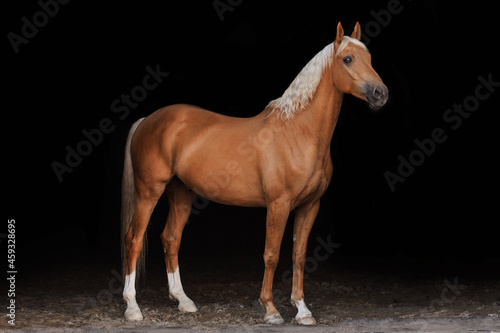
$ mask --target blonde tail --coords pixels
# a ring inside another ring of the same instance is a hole
[[[122,273],[125,277],[125,271],[127,255],[127,251],[125,241],[126,235],[132,223],[135,212],[135,195],[134,174],[131,155],[131,144],[132,138],[137,128],[144,118],[141,118],[132,125],[126,142],[124,164],[122,183],[122,196],[121,219],[121,242],[122,264]],[[136,272],[137,282],[145,270],[145,262],[147,243],[147,232],[144,236],[143,248],[137,261]]]

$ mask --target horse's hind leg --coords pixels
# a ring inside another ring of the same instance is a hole
[[[181,283],[178,261],[178,253],[180,246],[182,234],[185,225],[188,220],[195,194],[185,185],[178,179],[174,178],[167,186],[166,191],[169,203],[169,212],[166,224],[161,236],[161,238],[164,250],[170,298],[176,298],[179,302],[178,307],[180,311],[187,312],[196,312],[197,308],[192,300],[186,296]]]
[[[142,320],[143,316],[136,301],[136,293],[135,284],[137,263],[143,246],[144,236],[153,210],[165,187],[165,183],[159,182],[151,186],[141,183],[137,177],[135,189],[136,194],[134,218],[126,235],[126,247],[127,251],[126,258],[126,275],[123,296],[127,303],[127,308],[125,312],[125,318],[128,320]]]

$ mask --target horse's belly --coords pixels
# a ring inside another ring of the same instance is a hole
[[[201,196],[212,201],[224,204],[251,207],[265,207],[265,202],[261,184],[256,168],[252,168],[235,159],[227,158],[229,159],[221,158],[219,160],[209,159],[195,165],[186,166],[183,170],[178,170],[178,178],[194,191]]]

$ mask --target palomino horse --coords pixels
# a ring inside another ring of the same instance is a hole
[[[146,228],[157,201],[165,190],[169,204],[169,213],[161,238],[164,250],[170,297],[179,301],[178,309],[187,312],[197,312],[195,304],[184,292],[180,278],[178,255],[183,229],[188,219],[196,193],[215,202],[232,205],[267,208],[266,235],[264,254],[265,269],[260,300],[266,311],[264,318],[266,323],[279,324],[284,322],[273,302],[272,285],[286,223],[291,210],[295,210],[293,237],[293,283],[290,302],[299,310],[295,318],[299,324],[312,325],[317,323],[304,302],[303,277],[308,237],[319,208],[320,200],[331,180],[333,168],[330,153],[331,140],[338,118],[344,93],[351,94],[368,102],[371,108],[378,109],[387,102],[388,90],[372,67],[370,53],[360,40],[361,30],[357,22],[351,37],[344,36],[342,25],[338,23],[335,41],[323,49],[304,67],[281,97],[270,102],[263,112],[251,118],[235,118],[222,115],[189,105],[172,105],[161,109],[133,124],[127,139],[122,189],[122,238],[126,243],[124,247],[125,283],[123,296],[127,303],[125,317],[129,320],[141,320],[143,316],[136,301],[135,281],[137,272],[144,266],[140,262]]]

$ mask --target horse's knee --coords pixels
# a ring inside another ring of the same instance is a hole
[[[266,268],[275,269],[278,263],[279,257],[279,253],[278,253],[271,251],[266,251],[263,256],[264,261],[265,265]]]

